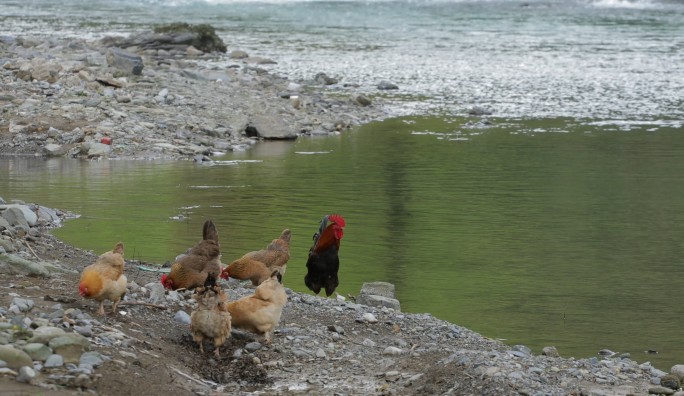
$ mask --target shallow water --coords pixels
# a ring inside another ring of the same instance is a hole
[[[348,224],[341,250],[340,294],[356,294],[364,281],[381,280],[394,283],[404,312],[427,312],[511,344],[526,344],[538,354],[544,346],[555,345],[564,356],[587,357],[604,348],[630,353],[638,361],[650,361],[663,369],[682,362],[680,303],[678,281],[683,275],[681,237],[684,227],[683,139],[681,126],[604,124],[563,119],[523,120],[492,119],[492,124],[479,123],[477,119],[418,117],[389,120],[337,136],[258,144],[252,151],[229,154],[212,167],[183,162],[41,160],[32,158],[1,158],[0,190],[4,199],[22,199],[82,214],[54,233],[74,245],[101,252],[123,239],[128,257],[158,264],[171,259],[199,240],[204,219],[213,218],[219,229],[225,263],[248,251],[262,248],[285,228],[293,230],[292,256],[285,279],[286,286],[303,292],[306,255],[321,216],[334,212],[344,214]],[[657,356],[644,353],[647,349],[658,350]]]
[[[274,58],[279,64],[263,67],[288,76],[296,81],[313,79],[316,73],[322,72],[341,79],[341,83],[360,84],[356,91],[406,99],[398,113],[431,112],[462,114],[474,105],[489,108],[499,116],[518,117],[586,117],[632,119],[684,119],[683,90],[684,38],[684,2],[668,0],[507,0],[323,1],[275,0],[269,1],[211,0],[122,0],[118,1],[38,0],[31,1],[5,0],[0,8],[0,34],[38,34],[100,37],[107,34],[127,34],[149,29],[154,24],[175,22],[208,23],[215,27],[230,49],[243,49],[254,55]],[[388,80],[400,86],[399,91],[380,92],[375,88],[381,80]],[[222,67],[234,62],[220,58],[213,66]]]

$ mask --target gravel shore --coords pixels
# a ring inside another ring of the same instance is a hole
[[[48,232],[68,220],[69,214],[34,204],[1,202],[0,207],[0,273],[3,279],[0,306],[0,387],[9,394],[26,395],[44,392],[57,395],[89,393],[107,395],[153,394],[372,395],[573,395],[684,394],[680,389],[684,366],[677,365],[668,373],[610,352],[581,359],[560,357],[551,345],[539,356],[523,345],[510,346],[426,314],[409,314],[387,307],[358,304],[353,297],[324,298],[287,290],[289,299],[272,345],[262,345],[250,334],[234,331],[217,360],[210,351],[202,355],[189,334],[187,316],[195,305],[189,293],[164,291],[159,282],[160,274],[132,260],[127,260],[128,294],[117,313],[98,318],[96,303],[81,299],[77,291],[79,272],[102,252],[88,252],[63,243]],[[124,54],[111,52],[111,42],[17,37],[3,37],[0,41],[0,154],[99,159],[144,159],[159,158],[210,161],[216,153],[246,149],[262,140],[299,138],[303,135],[341,133],[353,126],[389,116],[391,104],[354,93],[354,85],[341,85],[319,75],[306,82],[294,82],[267,72],[269,60],[233,52],[234,63],[224,68],[207,67],[218,55],[187,47],[173,50],[127,47]],[[232,281],[221,283],[232,300],[253,292],[248,285]],[[130,68],[112,66],[115,55],[131,61]],[[138,59],[144,66],[137,75]]]
[[[299,136],[339,133],[351,127],[387,116],[387,105],[356,92],[353,84],[340,85],[321,72],[309,81],[293,82],[268,72],[269,59],[251,57],[242,51],[234,51],[229,55],[203,52],[187,47],[171,50],[129,47],[124,50],[112,46],[111,40],[86,41],[78,39],[3,37],[0,43],[0,154],[23,154],[54,157],[140,159],[155,158],[209,160],[213,154],[247,149],[258,141],[273,139],[295,139]],[[229,66],[223,67],[212,66],[220,59]]]

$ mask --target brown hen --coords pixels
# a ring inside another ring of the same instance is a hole
[[[161,282],[165,288],[174,290],[181,289],[192,289],[204,284],[210,273],[215,279],[218,278],[222,270],[222,266],[220,262],[220,247],[218,239],[218,233],[212,220],[208,220],[204,223],[203,230],[203,239],[186,253],[179,256],[171,267],[169,274],[162,275]]]
[[[284,229],[279,238],[274,240],[264,249],[247,253],[240,258],[229,264],[222,272],[221,277],[225,279],[232,278],[243,280],[251,280],[252,284],[255,286],[270,278],[273,271],[277,270],[282,276],[285,272],[287,263],[290,257],[289,248],[291,237],[291,231],[288,229]]]

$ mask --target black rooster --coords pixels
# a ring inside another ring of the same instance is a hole
[[[338,277],[339,263],[338,253],[345,225],[345,221],[342,216],[335,214],[327,215],[322,219],[318,232],[314,234],[313,238],[314,242],[310,250],[306,265],[308,271],[305,277],[305,285],[317,295],[323,287],[329,297],[335,290],[339,283]]]

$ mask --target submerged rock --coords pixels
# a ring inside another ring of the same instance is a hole
[[[128,74],[137,75],[141,74],[144,66],[142,58],[140,56],[118,48],[111,48],[107,50],[106,58],[109,66],[114,67]]]
[[[226,46],[222,39],[216,34],[214,27],[208,24],[191,25],[187,23],[171,23],[173,24],[164,25],[154,28],[155,33],[164,33],[172,35],[180,35],[184,33],[192,33],[192,37],[189,44],[198,49],[205,52],[220,52],[225,53],[227,50]]]
[[[399,88],[397,85],[388,81],[381,81],[377,86],[378,89],[381,90],[398,90]]]

